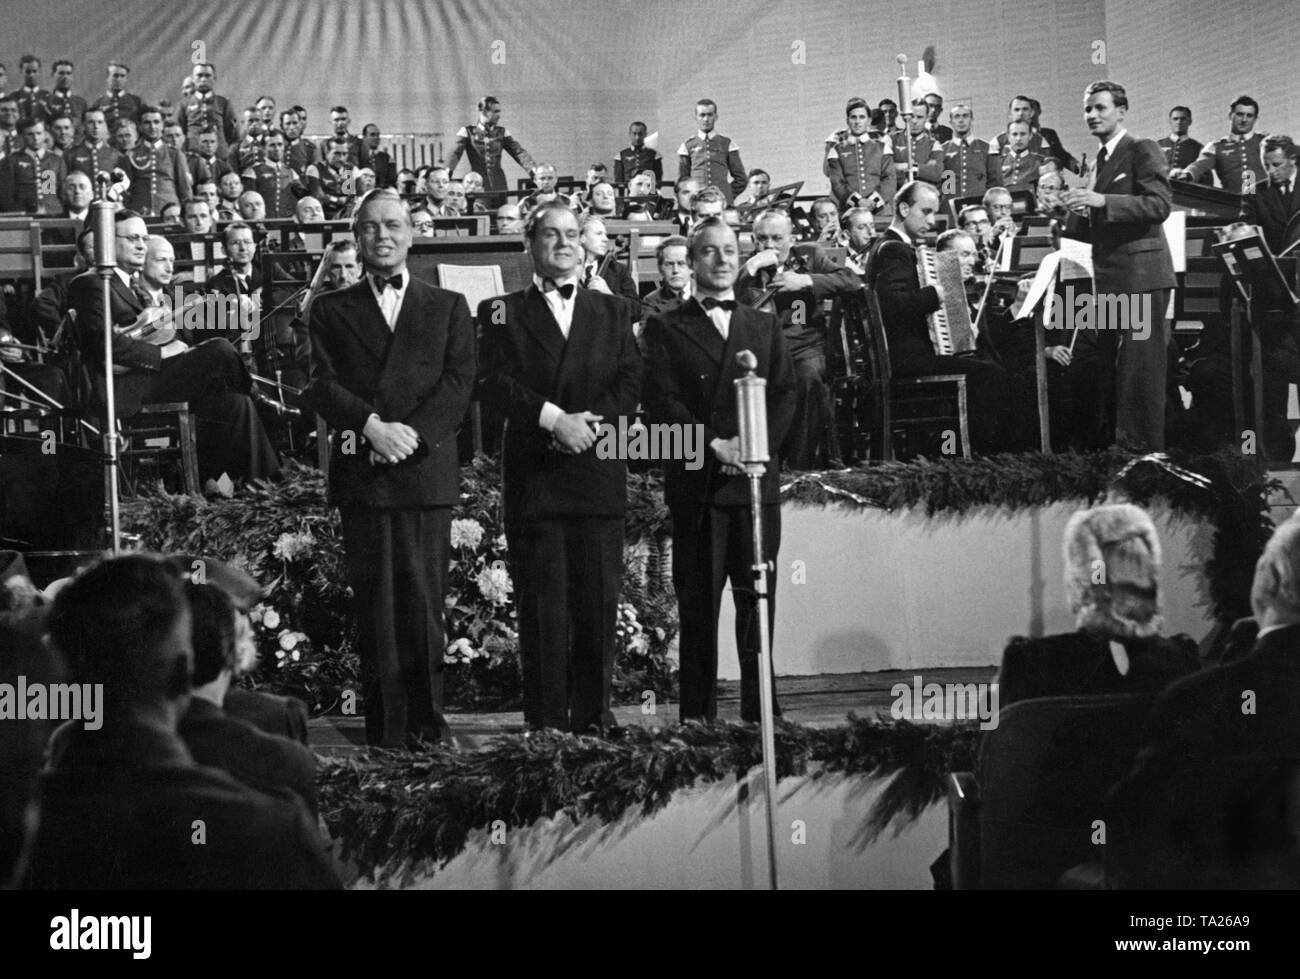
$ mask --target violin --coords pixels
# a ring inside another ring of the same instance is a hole
[[[176,311],[166,306],[152,306],[145,308],[131,325],[123,327],[114,327],[114,331],[120,336],[158,346],[165,346],[175,340],[177,330],[175,325]]]
[[[806,259],[792,248],[786,260],[772,269],[772,280],[783,272],[794,272],[802,274],[807,272],[807,264]],[[769,285],[752,303],[753,307],[760,310],[771,303],[779,289],[777,285]]]

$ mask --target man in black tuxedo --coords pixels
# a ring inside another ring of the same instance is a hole
[[[1244,658],[1182,678],[1164,690],[1152,710],[1147,745],[1139,752],[1133,770],[1112,795],[1123,831],[1115,833],[1116,853],[1107,853],[1107,873],[1114,871],[1118,883],[1140,886],[1274,886],[1274,872],[1292,874],[1285,886],[1297,885],[1294,844],[1289,838],[1283,843],[1292,858],[1289,867],[1268,851],[1269,833],[1246,817],[1255,809],[1238,796],[1236,818],[1226,820],[1227,839],[1215,838],[1214,810],[1191,816],[1185,802],[1199,803],[1173,790],[1190,772],[1193,797],[1210,790],[1195,775],[1224,766],[1242,773],[1276,764],[1293,766],[1300,757],[1300,523],[1294,517],[1277,528],[1256,565],[1250,600],[1260,629],[1252,650]]]
[[[679,306],[691,297],[691,278],[687,255],[687,239],[674,234],[665,238],[657,245],[655,253],[661,284],[642,299],[642,310],[645,315],[666,312]]]
[[[869,286],[876,290],[888,344],[892,374],[904,377],[939,374],[965,374],[967,381],[969,427],[973,450],[982,454],[998,450],[1007,428],[1008,380],[1002,366],[978,353],[958,355],[938,355],[931,340],[927,316],[940,308],[944,297],[938,285],[920,286],[915,245],[930,230],[941,202],[937,188],[915,180],[903,186],[894,197],[894,217],[890,227],[871,244]]]
[[[49,620],[50,641],[67,663],[74,683],[103,685],[98,728],[75,722],[64,738],[63,751],[42,778],[40,819],[27,881],[35,889],[184,889],[339,888],[339,881],[304,804],[289,796],[258,793],[219,770],[197,764],[176,731],[188,698],[192,660],[190,614],[180,581],[164,559],[154,555],[132,554],[107,560],[82,573],[57,595]]]
[[[620,298],[576,286],[582,255],[578,220],[566,205],[547,201],[531,213],[524,228],[535,273],[532,287],[481,303],[477,316],[484,330],[480,396],[506,413],[503,457],[505,526],[516,592],[524,686],[524,716],[528,725],[580,732],[607,729],[614,723],[609,704],[623,563],[626,459],[595,447],[606,426],[630,425],[640,394],[642,370],[628,305]]]
[[[152,302],[136,277],[143,270],[148,251],[148,236],[144,219],[130,210],[120,210],[116,216],[116,267],[110,281],[111,316],[114,327],[112,346],[116,410],[119,417],[128,418],[137,413],[142,405],[152,403],[188,402],[197,419],[197,449],[200,480],[207,481],[225,473],[234,478],[279,478],[279,461],[249,397],[253,382],[234,347],[226,339],[209,339],[191,348],[178,339],[160,347],[122,334],[119,328],[131,326]],[[101,277],[91,269],[74,278],[69,287],[69,306],[76,311],[76,333],[83,360],[101,390],[104,359],[104,316]]]
[[[400,748],[412,738],[438,739],[451,736],[443,715],[444,587],[449,561],[451,508],[460,500],[456,435],[466,412],[475,376],[474,331],[464,297],[412,278],[405,266],[414,231],[402,198],[390,189],[375,189],[362,201],[352,224],[367,273],[357,284],[317,297],[310,310],[311,376],[308,398],[334,431],[329,480],[331,500],[340,508],[343,536],[358,618],[367,740],[369,744]]]
[[[677,459],[665,465],[665,499],[673,520],[673,577],[679,603],[681,719],[716,718],[717,624],[723,587],[730,578],[736,610],[736,637],[741,673],[741,718],[752,723],[759,720],[759,624],[752,572],[754,562],[749,484],[741,467],[734,381],[745,373],[736,362],[736,354],[747,349],[758,358],[757,374],[766,378],[768,441],[772,456],[763,480],[764,559],[775,563],[780,541],[780,513],[777,452],[794,418],[797,397],[794,366],[777,316],[736,303],[735,289],[740,256],[736,235],[719,217],[703,220],[690,237],[689,258],[694,274],[694,295],[675,309],[649,317],[643,337],[648,363],[645,403],[651,422],[702,427],[708,450],[701,466]],[[769,575],[769,626],[774,622],[776,576]]]
[[[1168,164],[1160,147],[1151,139],[1133,139],[1122,126],[1129,105],[1125,89],[1116,82],[1098,81],[1085,89],[1085,120],[1100,144],[1092,187],[1067,190],[1061,200],[1073,213],[1067,222],[1066,235],[1091,242],[1097,303],[1096,342],[1099,358],[1101,405],[1107,430],[1113,405],[1115,438],[1148,450],[1164,449],[1168,334],[1165,317],[1170,290],[1177,284],[1162,225],[1169,215],[1172,201]]]
[[[825,299],[857,292],[861,284],[857,273],[833,261],[817,243],[794,244],[794,226],[785,211],[767,209],[752,222],[757,252],[745,263],[734,285],[738,301],[776,314],[779,320],[794,366],[796,382],[796,409],[785,444],[772,443],[786,466],[799,470],[826,468],[831,457],[838,454],[830,441],[831,399],[827,380]],[[804,271],[785,267],[793,255]]]

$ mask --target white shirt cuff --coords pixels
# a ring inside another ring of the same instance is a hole
[[[539,419],[539,424],[542,429],[549,431],[553,431],[554,427],[560,416],[564,413],[560,407],[550,402],[546,402],[542,408]]]

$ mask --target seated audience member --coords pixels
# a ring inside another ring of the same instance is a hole
[[[28,872],[28,884],[38,889],[128,889],[337,888],[340,883],[324,851],[315,825],[302,803],[254,791],[218,769],[197,765],[176,731],[189,694],[192,663],[190,614],[180,581],[164,561],[154,555],[134,554],[103,561],[75,579],[57,595],[49,620],[51,642],[67,662],[73,682],[102,685],[101,725],[94,731],[74,722],[60,757],[43,778],[40,791],[41,816]],[[196,819],[202,818],[203,846],[195,845]]]
[[[733,202],[737,208],[750,208],[764,204],[771,185],[771,178],[767,171],[755,167],[747,173],[747,186],[740,196]]]
[[[697,177],[687,177],[677,181],[674,187],[675,209],[667,217],[676,223],[679,234],[686,235],[694,221],[693,214],[693,205],[694,197],[702,190],[704,185]]]
[[[534,169],[534,178],[537,188],[520,203],[525,213],[533,211],[540,204],[556,200],[569,207],[574,207],[574,203],[571,198],[556,189],[558,181],[556,168],[549,164],[541,164]]]
[[[310,196],[305,196],[297,201],[294,211],[294,219],[297,224],[317,224],[324,223],[326,219],[323,206],[319,200]]]
[[[495,233],[514,235],[523,233],[523,219],[520,205],[513,203],[506,203],[496,209],[496,224]]]
[[[196,198],[203,200],[208,204],[210,214],[214,223],[218,220],[218,212],[221,205],[221,199],[216,181],[196,181],[194,192]]]
[[[435,222],[432,214],[426,205],[419,204],[410,210],[414,235],[418,237],[433,237],[435,233]]]
[[[463,183],[458,180],[452,180],[448,186],[448,191],[447,200],[457,216],[461,216],[467,213],[467,201],[466,194]]]
[[[419,193],[418,186],[418,181],[415,172],[404,168],[397,171],[396,178],[396,188],[401,195],[407,196]]]
[[[1154,525],[1143,510],[1129,504],[1113,504],[1076,512],[1067,524],[1063,541],[1066,593],[1077,624],[1074,632],[1040,638],[1013,637],[1005,650],[998,678],[1001,707],[1026,699],[1059,696],[1154,693],[1199,668],[1195,644],[1188,636],[1161,637],[1160,590],[1161,549]]]
[[[89,206],[94,196],[90,178],[80,171],[69,172],[64,180],[61,198],[63,205],[63,216],[68,219],[84,223],[89,215]],[[65,243],[72,243],[73,236],[65,239]]]
[[[208,234],[214,232],[214,222],[207,201],[199,198],[188,198],[182,205],[182,216],[186,232],[190,234]]]
[[[660,279],[659,286],[643,298],[642,307],[645,316],[668,311],[677,307],[690,298],[692,291],[692,278],[687,256],[688,243],[686,238],[674,235],[666,238],[657,245],[655,253]]]
[[[233,171],[222,176],[218,182],[219,204],[218,202],[217,220],[221,222],[236,220],[241,220],[239,202],[241,196],[244,192],[242,180],[238,174]]]
[[[632,321],[639,319],[640,305],[638,291],[626,264],[609,254],[613,245],[609,240],[603,220],[595,215],[583,219],[580,224],[580,243],[584,251],[583,267],[579,275],[579,281],[582,286],[625,298],[632,306]]]
[[[644,214],[646,220],[658,219],[666,203],[659,196],[656,181],[652,172],[647,170],[635,175],[628,184],[627,193],[628,200],[625,205],[624,217],[633,220],[642,220],[631,215],[635,214]]]
[[[160,216],[165,227],[175,229],[183,228],[183,223],[181,219],[181,204],[178,202],[167,202],[161,209]]]
[[[237,611],[231,599],[214,584],[188,582],[185,589],[191,613],[191,640],[194,653],[193,686],[188,707],[180,719],[178,731],[196,762],[223,770],[251,788],[272,794],[288,790],[316,816],[315,778],[316,766],[314,754],[293,740],[264,733],[247,721],[226,714],[222,707],[238,666],[241,648],[254,643],[251,626]]]
[[[616,217],[616,196],[614,188],[609,182],[603,180],[598,182],[588,190],[589,204],[587,216],[608,219]]]
[[[1153,707],[1147,743],[1138,754],[1133,770],[1112,795],[1117,826],[1116,853],[1106,853],[1107,879],[1118,887],[1300,887],[1295,836],[1296,798],[1286,787],[1300,761],[1300,520],[1293,516],[1275,530],[1256,565],[1250,600],[1259,629],[1253,649],[1241,659],[1182,678],[1165,689]],[[1235,772],[1247,783],[1233,785]]]
[[[483,176],[474,171],[469,171],[464,176],[461,181],[468,206],[465,213],[474,214],[487,214],[487,209],[483,201],[484,181]]]
[[[727,205],[725,194],[717,187],[710,185],[698,191],[691,199],[691,227],[710,217],[721,216]]]
[[[261,194],[255,191],[245,191],[239,196],[237,204],[240,220],[250,223],[255,223],[265,221],[267,215],[265,201]]]

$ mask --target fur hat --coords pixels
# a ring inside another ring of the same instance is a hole
[[[1140,637],[1158,634],[1161,624],[1158,580],[1161,564],[1161,549],[1153,523],[1145,511],[1130,504],[1113,504],[1080,511],[1071,516],[1064,533],[1063,550],[1067,598],[1076,618],[1076,628],[1114,638]]]

